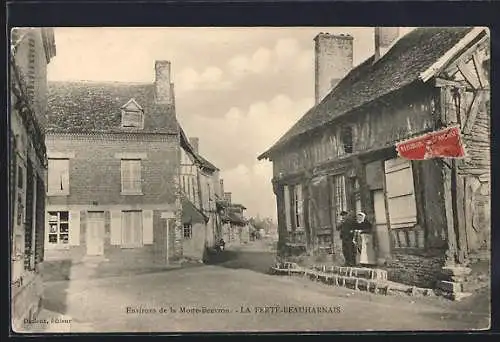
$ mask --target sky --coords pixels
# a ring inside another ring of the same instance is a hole
[[[199,137],[199,152],[219,168],[227,191],[232,192],[233,201],[247,206],[246,216],[269,217],[276,221],[276,203],[271,184],[272,172],[272,163],[268,161],[257,161],[257,156],[273,145],[314,103],[314,48],[313,39],[319,32],[348,33],[354,37],[353,59],[356,66],[374,53],[373,28],[347,27],[293,27],[281,28],[256,27],[252,28],[55,28],[57,54],[48,66],[48,80],[82,80],[132,82],[152,82],[154,78],[154,60],[170,60],[172,67],[172,79],[175,88],[176,114],[188,137]],[[403,28],[402,33],[411,29]]]

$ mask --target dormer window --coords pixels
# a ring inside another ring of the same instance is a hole
[[[142,129],[144,122],[144,113],[142,107],[133,99],[131,99],[121,108],[122,114],[121,126],[124,128],[137,128]]]

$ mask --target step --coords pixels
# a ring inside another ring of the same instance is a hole
[[[310,268],[313,270],[329,273],[337,274],[350,277],[365,278],[363,279],[374,280],[376,279],[381,280],[387,280],[387,271],[382,269],[363,267],[337,266],[315,265]]]

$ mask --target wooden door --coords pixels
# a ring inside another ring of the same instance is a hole
[[[86,241],[87,255],[99,256],[104,254],[104,212],[88,212],[87,228],[86,237]]]

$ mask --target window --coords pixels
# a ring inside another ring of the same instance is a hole
[[[348,126],[347,127],[343,127],[341,131],[341,140],[342,144],[343,152],[348,154],[353,152],[353,132],[352,127]]]
[[[139,110],[123,110],[122,113],[122,127],[129,128],[142,128],[143,126],[143,112]]]
[[[304,229],[303,204],[302,190],[302,186],[301,185],[297,185],[295,186],[294,187],[294,210],[296,229]]]
[[[142,240],[143,232],[142,215],[142,211],[122,211],[122,242],[121,246],[124,248],[142,247],[143,243],[143,238]]]
[[[192,235],[192,225],[189,223],[185,223],[183,226],[183,233],[184,239],[191,239]]]
[[[347,200],[346,196],[345,177],[344,175],[339,175],[334,177],[334,189],[335,207],[337,215],[338,215],[343,211],[347,211]]]
[[[391,228],[398,228],[413,227],[417,222],[417,217],[413,175],[412,169],[410,161],[400,158],[385,161],[385,169],[386,187],[390,222]]]
[[[48,159],[48,195],[69,195],[69,159]]]
[[[121,188],[122,194],[142,194],[141,164],[141,159],[121,159]]]
[[[69,245],[69,211],[53,211],[48,213],[49,226],[48,237],[48,245]]]

